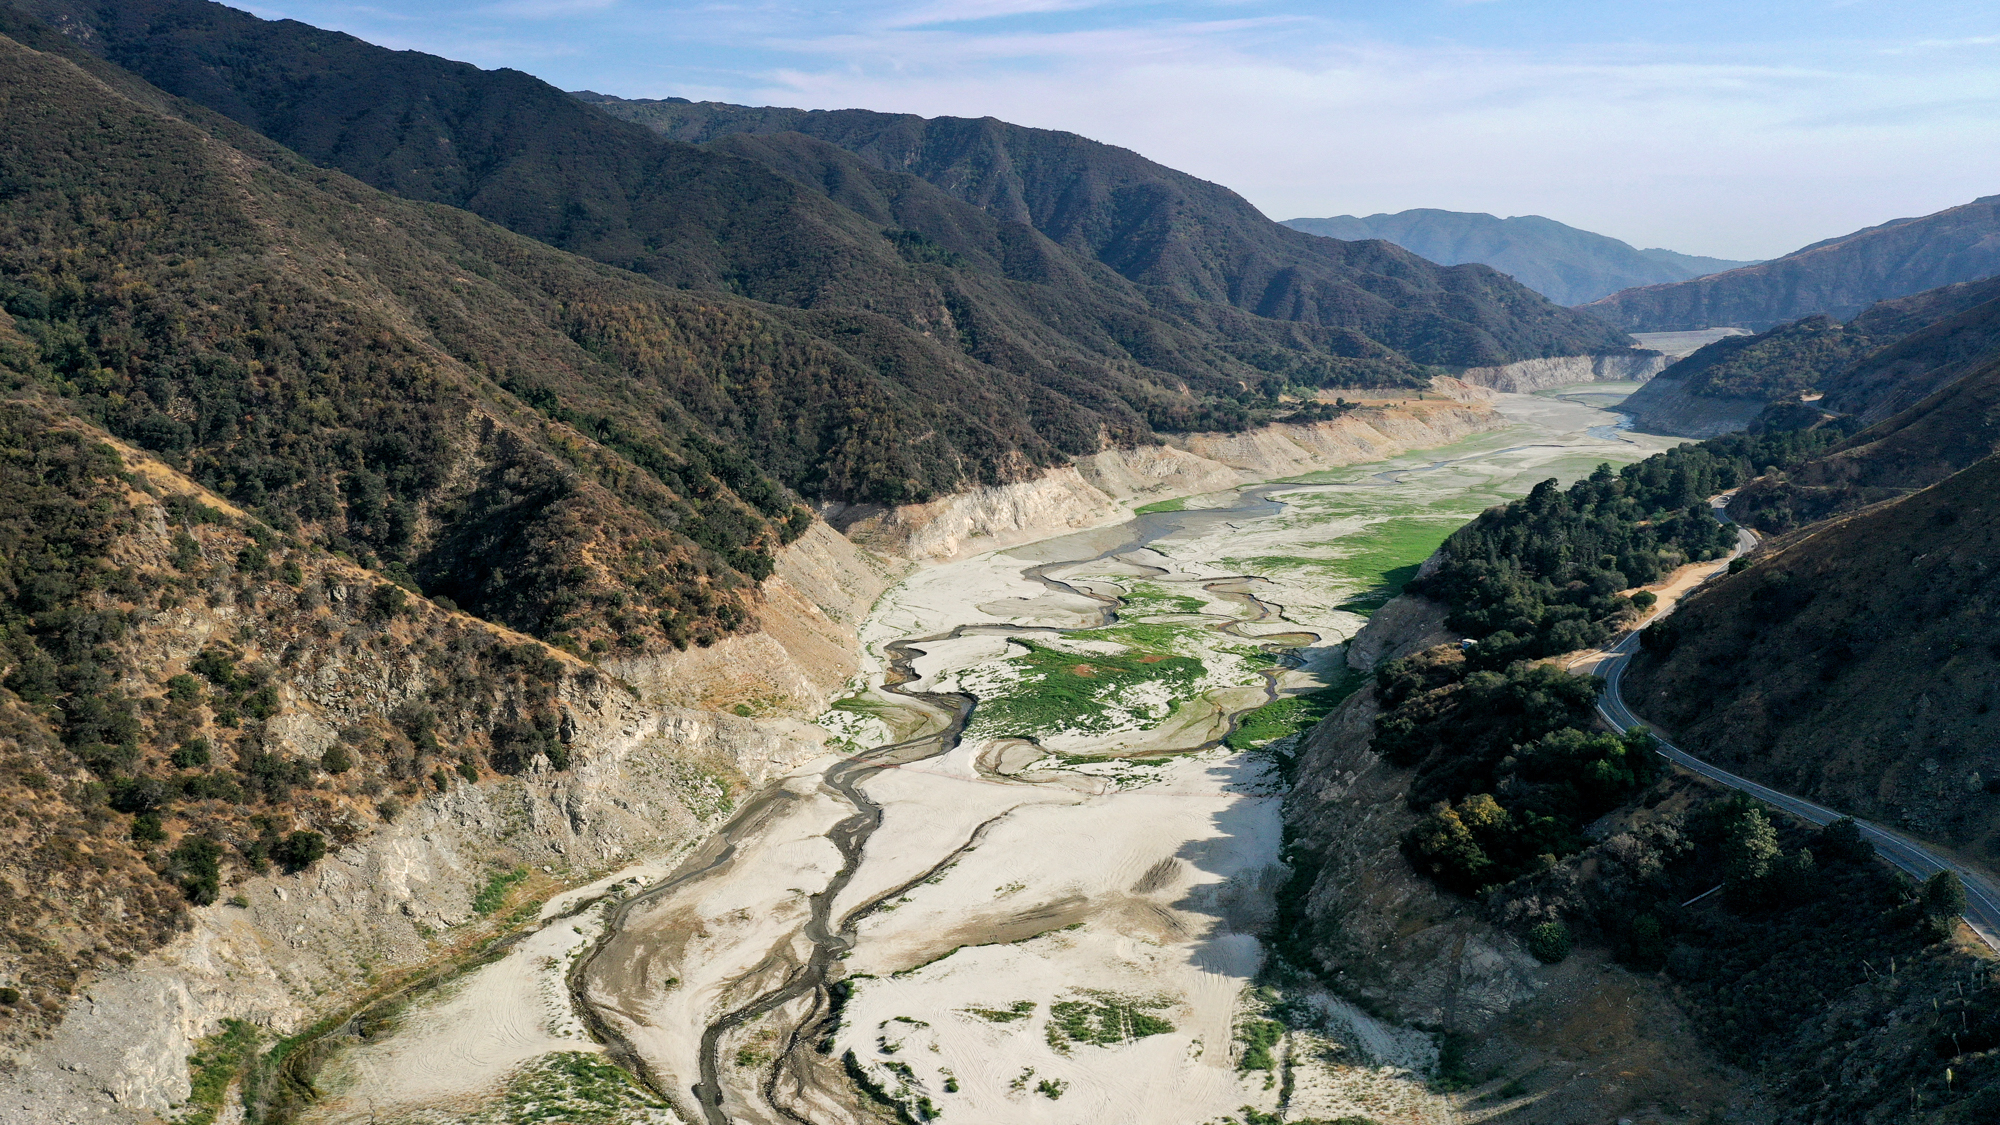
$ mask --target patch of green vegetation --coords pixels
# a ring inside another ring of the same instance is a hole
[[[1330,713],[1367,682],[1367,674],[1343,668],[1343,674],[1336,683],[1311,692],[1278,698],[1239,717],[1236,727],[1224,740],[1225,747],[1239,751],[1260,748],[1306,730]]]
[[[1281,1041],[1287,1030],[1285,1024],[1276,1020],[1258,1018],[1244,1021],[1236,1027],[1236,1039],[1244,1045],[1244,1051],[1237,1065],[1240,1070],[1260,1070],[1271,1072],[1276,1068],[1276,1058],[1272,1050]]]
[[[493,914],[504,906],[510,889],[528,877],[528,870],[523,866],[507,872],[495,873],[473,898],[472,906],[476,913],[483,915]]]
[[[1156,584],[1140,582],[1134,583],[1122,599],[1122,612],[1129,614],[1198,614],[1205,611],[1207,604],[1204,599],[1190,595],[1174,593]]]
[[[518,1072],[509,1082],[499,1104],[463,1119],[470,1125],[533,1125],[544,1122],[565,1125],[626,1125],[634,1121],[669,1120],[670,1109],[630,1075],[598,1053],[560,1052],[540,1057]]]
[[[258,1037],[257,1029],[246,1021],[225,1019],[219,1032],[199,1041],[195,1053],[188,1058],[191,1091],[186,1103],[188,1110],[178,1120],[177,1125],[209,1125],[219,1115],[230,1087],[243,1073],[255,1055]]]
[[[1227,564],[1253,573],[1283,570],[1307,570],[1358,593],[1340,608],[1363,614],[1372,613],[1415,579],[1420,565],[1479,509],[1472,504],[1454,504],[1425,509],[1424,514],[1398,516],[1377,520],[1362,530],[1325,543],[1301,545],[1325,549],[1330,553],[1322,556],[1266,556],[1223,560]]]
[[[1106,707],[1140,684],[1163,683],[1171,694],[1190,692],[1201,680],[1206,670],[1200,660],[1163,651],[1130,651],[1114,654],[1069,652],[1018,638],[1013,641],[1028,651],[1011,661],[1023,674],[1005,693],[981,701],[967,732],[969,737],[1006,737],[1033,738],[1056,731],[1095,731],[1109,729],[1116,708]],[[1164,720],[1170,710],[1149,717]]]
[[[1174,1030],[1174,1026],[1166,1019],[1150,1014],[1150,1010],[1171,1007],[1171,1000],[1137,998],[1108,992],[1092,991],[1084,994],[1087,999],[1060,1001],[1051,1004],[1051,1018],[1045,1031],[1049,1046],[1059,1054],[1068,1055],[1073,1044],[1080,1043],[1101,1046],[1111,1046]]]
[[[1373,1119],[1357,1115],[1345,1115],[1335,1119],[1299,1118],[1287,1122],[1282,1113],[1261,1111],[1252,1106],[1246,1105],[1239,1108],[1239,1113],[1243,1115],[1242,1125],[1381,1125]],[[1222,1125],[1236,1125],[1235,1119],[1226,1117],[1222,1119]]]
[[[1036,1091],[1051,1100],[1059,1099],[1066,1090],[1068,1083],[1061,1079],[1045,1079],[1038,1082],[1036,1086]]]
[[[1186,510],[1186,497],[1154,502],[1134,509],[1135,515],[1177,512]]]
[[[1019,1000],[1010,1004],[1006,1010],[976,1007],[965,1008],[960,1011],[992,1023],[1004,1024],[1024,1019],[1031,1015],[1036,1007],[1036,1002],[1029,1000]]]
[[[858,694],[836,700],[828,706],[831,709],[879,718],[886,717],[891,711],[890,705],[878,699]]]

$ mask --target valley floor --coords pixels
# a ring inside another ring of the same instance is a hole
[[[1216,1122],[1252,1110],[1299,1119],[1363,1115],[1387,1125],[1467,1119],[1426,1082],[1437,1053],[1429,1035],[1381,1024],[1269,962],[1263,940],[1282,878],[1277,752],[1353,684],[1343,644],[1457,525],[1549,476],[1574,480],[1601,462],[1633,462],[1674,442],[1620,430],[1616,414],[1550,394],[1499,397],[1512,426],[1444,449],[1161,506],[1129,522],[919,570],[883,597],[863,629],[872,667],[822,721],[836,750],[748,800],[721,835],[677,869],[634,869],[585,910],[551,907],[543,930],[406,1015],[399,1029],[331,1067],[318,1120],[537,1120],[588,1084],[601,1046],[582,1033],[573,995],[635,1056],[684,1118],[698,1121],[867,1120],[887,1102],[959,1122]],[[666,1111],[633,1085],[611,1094],[591,1121],[664,1119]]]

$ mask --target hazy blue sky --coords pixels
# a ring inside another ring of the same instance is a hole
[[[1381,0],[1371,3],[1218,0],[1148,3],[1084,0],[866,0],[826,7],[756,0],[258,0],[246,9],[347,31],[376,43],[527,71],[568,89],[822,108],[859,107],[934,115],[987,116],[1086,134],[1237,189],[1274,219],[1425,207],[1547,216],[1639,244],[1730,257],[1766,257],[1866,225],[2000,193],[2000,3],[1950,0],[1602,0]]]

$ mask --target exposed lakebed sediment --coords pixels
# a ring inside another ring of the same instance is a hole
[[[1378,1024],[1304,982],[1261,976],[1281,867],[1280,777],[1263,743],[1303,713],[1287,702],[1344,681],[1341,644],[1408,571],[1460,522],[1548,476],[1577,477],[1601,460],[1635,461],[1663,443],[1618,432],[1605,412],[1548,398],[1503,395],[1513,427],[1441,450],[1193,500],[1181,509],[922,570],[889,591],[863,628],[874,668],[823,720],[839,752],[755,793],[701,850],[576,926],[575,952],[550,958],[594,1028],[691,1121],[865,1121],[871,1095],[960,1122],[1213,1121],[1245,1104],[1322,1118],[1362,1112],[1383,1120],[1448,1121],[1451,1107],[1423,1086],[1429,1038]],[[371,1051],[422,1051],[421,1043],[390,1041]]]

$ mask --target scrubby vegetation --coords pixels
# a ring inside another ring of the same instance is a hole
[[[1052,1002],[1046,1032],[1047,1043],[1059,1054],[1068,1055],[1075,1044],[1111,1046],[1174,1030],[1173,1023],[1151,1012],[1173,1006],[1170,1000],[1142,998],[1092,991],[1082,998]]]
[[[1478,641],[1472,659],[1482,667],[1500,668],[1514,660],[1578,650],[1601,642],[1618,622],[1631,618],[1632,602],[1619,592],[1650,583],[1682,564],[1715,558],[1729,551],[1736,533],[1709,514],[1707,498],[1771,470],[1793,466],[1834,443],[1837,431],[1811,430],[1752,436],[1735,435],[1670,450],[1616,471],[1605,465],[1564,491],[1552,480],[1538,484],[1526,498],[1486,512],[1450,536],[1441,548],[1442,564],[1433,574],[1409,583],[1408,590],[1448,605],[1450,627]]]

